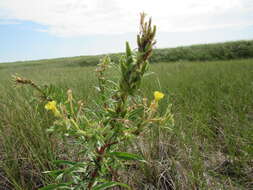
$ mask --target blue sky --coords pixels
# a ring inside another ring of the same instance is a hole
[[[124,51],[124,43],[127,39],[135,48],[135,36],[138,29],[138,22],[139,12],[144,11],[151,15],[158,27],[157,42],[157,47],[172,47],[184,45],[229,41],[232,40],[253,39],[253,0],[179,0],[175,1],[155,0],[157,1],[141,0],[137,1],[131,0],[127,1],[105,0],[45,0],[41,1],[37,0],[0,0],[0,62],[41,59],[107,53]]]

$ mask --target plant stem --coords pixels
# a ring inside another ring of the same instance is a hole
[[[111,147],[113,145],[119,143],[115,141],[115,142],[108,143],[104,145],[99,149],[97,151],[98,155],[95,162],[97,166],[96,167],[92,173],[91,174],[91,180],[88,185],[88,189],[91,190],[93,185],[94,185],[96,179],[99,175],[99,171],[101,168],[101,163],[103,160],[104,155],[105,151]]]

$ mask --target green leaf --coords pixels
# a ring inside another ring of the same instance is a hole
[[[51,171],[46,171],[42,173],[47,174],[48,174],[54,177],[56,177],[62,174],[63,172],[64,174],[64,170],[53,170]]]
[[[132,52],[130,47],[129,42],[126,42],[126,56],[128,57],[132,56]]]
[[[41,188],[38,190],[52,190],[57,188],[64,189],[70,189],[69,185],[73,183],[71,182],[67,183],[55,184],[51,184]]]
[[[148,76],[156,74],[153,72],[147,72],[145,73],[144,73],[143,77],[147,77]]]
[[[92,190],[103,190],[113,187],[118,186],[125,187],[125,188],[130,190],[131,188],[126,184],[121,183],[117,182],[107,182],[105,183],[96,185]]]
[[[147,162],[140,156],[135,154],[123,152],[111,152],[110,155],[115,156],[120,159],[129,160],[135,160],[143,162]]]

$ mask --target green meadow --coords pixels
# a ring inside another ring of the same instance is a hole
[[[131,151],[140,153],[148,163],[129,167],[127,172],[121,174],[126,182],[134,189],[177,189],[181,190],[192,189],[225,189],[253,189],[253,74],[253,58],[239,54],[247,58],[237,57],[219,58],[209,61],[210,57],[202,61],[195,58],[182,60],[165,58],[165,51],[154,57],[150,68],[151,74],[146,76],[142,84],[142,88],[146,97],[151,100],[154,91],[159,90],[165,94],[165,98],[161,101],[160,112],[164,112],[168,103],[172,105],[172,110],[176,125],[165,133],[158,128],[154,128],[147,136],[141,137]],[[96,98],[96,91],[97,79],[95,73],[95,64],[85,60],[81,57],[26,62],[8,63],[0,63],[0,190],[7,190],[13,189],[22,190],[34,190],[53,181],[52,177],[42,172],[55,168],[51,161],[58,159],[77,158],[74,147],[65,146],[64,142],[47,133],[46,129],[52,124],[53,119],[36,98],[37,94],[32,88],[14,86],[11,76],[15,74],[28,78],[40,85],[48,85],[52,84],[60,88],[58,94],[65,94],[68,89],[72,89],[76,99],[82,100],[89,106]],[[118,72],[116,68],[112,68],[107,74],[115,81],[118,77]],[[252,48],[244,48],[247,55],[253,52]],[[113,55],[115,62],[117,61],[117,54]],[[197,53],[202,48],[197,48]],[[89,59],[93,60],[92,55]]]

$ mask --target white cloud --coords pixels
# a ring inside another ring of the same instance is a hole
[[[60,36],[78,36],[90,34],[113,34],[129,32],[135,32],[137,28],[139,12],[144,11],[153,17],[154,22],[158,25],[160,31],[174,32],[177,31],[191,31],[212,28],[233,27],[251,25],[253,24],[253,0],[130,0],[126,1],[114,0],[21,0],[0,0],[0,19],[13,19],[18,20],[31,21],[48,27],[47,32]]]

